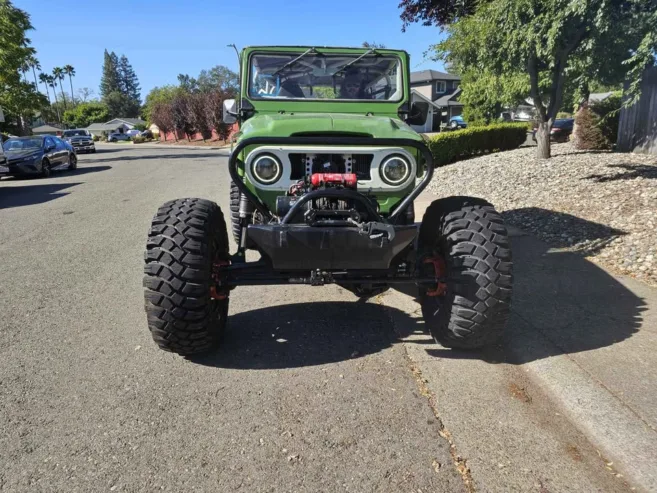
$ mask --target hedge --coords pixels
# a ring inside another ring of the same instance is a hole
[[[528,123],[501,123],[480,127],[475,127],[449,132],[444,132],[429,138],[428,144],[435,160],[435,164],[439,166],[455,162],[462,159],[483,154],[514,149],[526,141],[528,128]]]

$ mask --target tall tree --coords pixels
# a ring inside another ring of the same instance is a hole
[[[201,92],[208,92],[218,90],[235,94],[239,88],[239,81],[237,73],[236,73],[227,67],[222,65],[218,65],[208,70],[202,70],[195,82]],[[189,79],[188,76],[183,76],[191,81],[195,79]],[[179,81],[182,83],[179,75]]]
[[[462,74],[471,71],[482,71],[496,77],[506,78],[522,74],[528,87],[538,118],[538,157],[550,158],[549,130],[563,101],[564,90],[569,79],[578,76],[586,79],[587,70],[593,67],[603,72],[614,65],[607,57],[609,52],[623,54],[619,62],[627,64],[635,86],[647,63],[653,62],[657,42],[657,0],[471,0],[407,0],[402,2],[404,27],[414,21],[440,25],[449,36],[434,47],[438,58],[450,63]]]
[[[67,105],[65,96],[61,82],[64,78],[64,72],[63,68],[59,67],[54,67],[52,73],[55,84],[55,89],[59,85],[64,106],[64,110],[66,111]]]
[[[74,67],[70,65],[67,65],[63,67],[63,71],[69,78],[71,93],[71,101],[75,102],[74,101],[74,96],[72,82],[72,77],[76,75]]]
[[[51,101],[49,95],[50,93],[48,87],[49,82],[49,78],[47,74],[43,73],[39,73],[39,81],[44,85],[46,89],[46,93],[48,100],[49,104],[51,104]]]
[[[54,97],[55,99],[55,103],[58,120],[61,124],[61,115],[60,115],[58,102],[56,90],[57,84],[57,80],[54,76],[50,75],[48,75],[48,84],[53,90]]]
[[[119,78],[118,63],[118,59],[114,52],[110,53],[105,49],[104,56],[104,60],[100,86],[100,94],[102,99],[104,99],[110,94],[114,92],[120,92],[121,90]]]
[[[139,104],[141,99],[140,96],[140,86],[136,75],[126,56],[122,55],[119,60],[118,65],[120,91],[133,101]]]
[[[35,87],[38,89],[38,83],[37,79],[36,70],[41,70],[41,66],[39,61],[38,60],[35,56],[32,55],[28,57],[28,63],[33,72],[34,79],[35,83]]]

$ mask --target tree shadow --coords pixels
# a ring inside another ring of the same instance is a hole
[[[657,179],[657,166],[653,165],[633,164],[618,164],[614,165],[608,165],[607,168],[623,170],[612,174],[593,174],[581,179],[592,180],[601,183],[612,181],[627,180],[638,178],[653,179]]]
[[[398,342],[398,335],[391,329],[389,309],[394,311],[395,317],[404,319],[405,336],[422,331],[422,324],[401,311],[372,303],[363,303],[355,301],[297,303],[289,305],[267,307],[239,313],[229,316],[227,329],[220,349],[213,353],[189,358],[193,362],[207,366],[240,369],[275,369],[304,367],[339,362],[379,352]]]
[[[615,239],[628,233],[627,232],[601,224],[593,222],[565,213],[534,207],[528,207],[501,212],[505,222],[509,225],[517,227],[534,234],[548,243],[551,247],[562,248],[567,248],[574,252],[586,255],[590,255],[598,252]]]
[[[455,351],[438,347],[426,350],[429,355],[446,358],[476,358],[492,363],[502,363],[521,364],[557,355],[584,352],[611,346],[633,336],[641,326],[642,314],[647,308],[646,303],[610,274],[582,256],[581,252],[566,251],[553,248],[533,236],[521,235],[512,237],[512,245],[514,260],[514,278],[512,314],[503,338],[499,345],[477,352]],[[597,239],[603,242],[617,234],[617,230],[577,218],[577,223],[589,231],[595,231]],[[556,217],[568,215],[547,211]]]
[[[72,183],[51,184],[37,185],[30,185],[0,188],[0,209],[5,209],[49,202],[58,198],[68,195],[70,192],[63,192],[61,191],[81,184],[83,182],[74,182]]]

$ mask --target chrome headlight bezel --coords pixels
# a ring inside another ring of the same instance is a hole
[[[252,176],[254,177],[257,182],[263,185],[272,185],[281,179],[283,172],[283,166],[280,160],[275,155],[264,152],[258,154],[251,162],[250,168]],[[276,171],[272,178],[263,178],[257,171],[258,164],[264,159],[268,159],[275,163],[276,167]]]
[[[380,176],[385,184],[396,187],[404,183],[408,180],[412,170],[411,164],[406,157],[399,154],[391,154],[382,160],[379,169]],[[390,166],[395,160],[402,162],[405,167],[404,175],[399,179],[391,179],[386,173],[386,168]]]

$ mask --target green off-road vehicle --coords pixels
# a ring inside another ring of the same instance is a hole
[[[408,125],[423,123],[429,107],[411,103],[409,84],[409,57],[406,52],[386,49],[291,47],[249,47],[241,52],[239,99],[224,102],[224,122],[240,124],[228,165],[231,179],[230,221],[238,249],[231,255],[224,214],[216,203],[195,197],[168,201],[157,211],[150,229],[145,257],[145,295],[148,324],[155,342],[163,349],[186,355],[215,348],[226,325],[230,293],[235,287],[249,285],[302,284],[318,286],[334,282],[361,297],[373,296],[396,284],[416,285],[425,323],[435,340],[446,347],[468,349],[487,345],[499,338],[509,315],[512,280],[511,252],[507,232],[500,216],[486,200],[461,196],[438,199],[428,207],[419,226],[415,222],[413,202],[430,182],[434,169],[432,156],[422,137]],[[246,261],[247,249],[259,251],[259,261]]]

